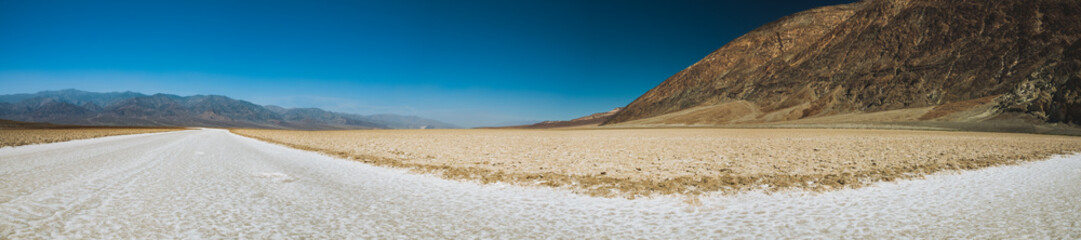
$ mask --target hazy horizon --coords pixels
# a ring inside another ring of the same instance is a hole
[[[96,92],[127,91],[184,95],[209,94],[222,95],[259,104],[289,107],[316,107],[345,113],[414,115],[468,127],[493,125],[503,123],[569,119],[622,106],[730,40],[774,19],[813,7],[849,2],[772,1],[745,3],[699,1],[638,3],[610,2],[510,2],[486,1],[463,3],[415,1],[384,3],[352,2],[314,3],[288,2],[52,2],[44,1],[20,2],[0,1],[0,66],[0,94],[33,93],[48,90],[73,89]]]

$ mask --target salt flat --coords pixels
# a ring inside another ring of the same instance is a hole
[[[771,238],[837,237],[868,238],[897,237],[958,238],[1081,238],[1081,171],[1081,155],[1059,156],[1048,160],[962,172],[943,172],[922,179],[880,183],[864,188],[814,193],[794,191],[770,194],[754,192],[725,196],[704,196],[691,205],[683,197],[665,196],[642,199],[596,198],[548,188],[531,188],[500,184],[475,184],[410,173],[273,145],[215,129],[120,136],[0,149],[0,238],[22,239],[89,238],[364,238],[710,238],[734,237]]]
[[[695,194],[722,191],[731,193],[759,189],[768,185],[770,190],[796,188],[815,190],[830,190],[847,187],[859,187],[868,182],[910,178],[943,170],[976,169],[990,166],[1014,164],[1022,161],[1046,159],[1053,155],[1081,152],[1081,137],[1004,133],[851,129],[728,129],[677,128],[673,129],[580,129],[534,130],[501,129],[493,130],[368,130],[312,131],[233,129],[233,133],[299,149],[320,152],[377,165],[434,173],[446,178],[511,183],[524,186],[538,185],[558,187],[593,196],[632,198],[657,194]]]

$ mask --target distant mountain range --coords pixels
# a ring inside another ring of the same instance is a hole
[[[317,130],[352,129],[459,128],[454,125],[420,117],[385,114],[375,115],[361,115],[332,112],[316,108],[286,108],[275,106],[263,106],[223,96],[211,95],[180,96],[167,94],[148,95],[134,92],[121,92],[99,93],[69,89],[57,91],[45,91],[29,94],[0,95],[0,119],[61,124],[101,126],[171,126],[286,129]]]

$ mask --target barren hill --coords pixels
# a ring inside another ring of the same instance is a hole
[[[631,103],[604,124],[717,125],[821,120],[977,122],[999,120],[1081,124],[1081,40],[1081,1],[1067,0],[953,1],[949,0],[875,0],[814,9],[794,14],[763,26],[736,39],[669,78]]]
[[[595,127],[605,122],[612,116],[622,110],[622,108],[616,108],[609,111],[594,113],[590,115],[569,120],[555,121],[544,121],[528,125],[524,125],[500,127],[483,127],[481,128],[504,129],[538,129],[561,128],[586,127]]]

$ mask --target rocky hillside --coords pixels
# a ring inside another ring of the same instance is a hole
[[[97,93],[74,90],[63,90],[59,91],[47,91],[31,94],[0,95],[0,119],[33,122],[95,126],[172,126],[293,129],[314,130],[344,129],[399,128],[411,128],[415,126],[434,128],[451,128],[453,125],[416,117],[388,118],[384,115],[367,116],[332,112],[316,108],[297,108],[289,109],[273,106],[263,106],[222,96],[209,95],[183,96],[164,94],[146,95],[132,92],[114,93]],[[429,125],[417,125],[418,121]],[[398,123],[399,119],[409,120]]]
[[[605,112],[594,113],[590,115],[570,120],[558,121],[544,121],[528,125],[497,127],[482,127],[485,128],[492,128],[497,129],[501,128],[520,129],[539,129],[558,128],[581,127],[595,127],[605,122],[612,116],[622,110],[622,108],[615,108],[615,109]]]
[[[1081,0],[1013,0],[991,1],[915,0],[869,0],[850,4],[818,8],[794,14],[763,26],[732,41],[694,64],[672,76],[628,105],[605,123],[681,124],[715,125],[780,122],[836,116],[848,116],[869,121],[980,121],[1019,119],[1024,121],[1081,124],[1081,40]]]

